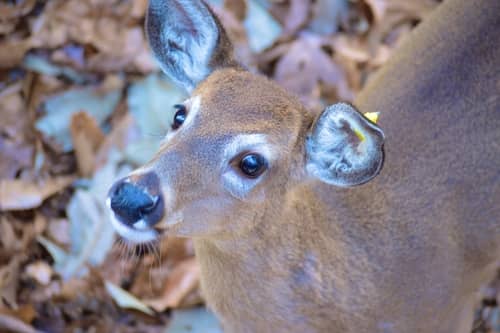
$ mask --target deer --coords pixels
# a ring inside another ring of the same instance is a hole
[[[162,70],[189,93],[189,99],[175,106],[172,128],[152,160],[112,185],[107,201],[116,231],[129,242],[147,243],[168,235],[192,238],[201,273],[201,288],[207,304],[220,321],[224,332],[405,332],[462,333],[471,331],[478,290],[495,276],[500,260],[500,51],[500,1],[447,0],[411,33],[391,58],[373,77],[352,104],[338,102],[317,113],[306,110],[298,99],[262,75],[249,72],[235,59],[234,50],[225,30],[209,6],[199,0],[150,0],[147,12],[146,31],[151,48]],[[380,112],[377,124],[363,115],[367,112]]]

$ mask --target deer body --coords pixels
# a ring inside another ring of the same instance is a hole
[[[363,111],[380,111],[380,129],[347,104],[333,105],[317,116],[308,112],[298,101],[269,80],[238,68],[223,29],[204,4],[197,1],[151,0],[147,26],[150,43],[165,72],[187,88],[193,96],[180,107],[173,121],[175,130],[152,161],[112,187],[109,198],[118,232],[133,241],[149,241],[164,232],[193,238],[202,274],[202,288],[208,304],[218,316],[227,332],[470,332],[476,290],[493,276],[500,257],[500,134],[499,81],[500,56],[496,48],[500,43],[499,2],[449,0],[411,38],[354,103]]]

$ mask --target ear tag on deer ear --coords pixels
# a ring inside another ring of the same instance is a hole
[[[378,120],[379,116],[379,112],[367,112],[363,114],[365,118],[369,119],[371,121],[376,124]]]
[[[376,124],[379,116],[379,112],[367,112],[363,114],[365,118]],[[361,131],[355,128],[353,128],[353,131],[360,141],[365,141],[366,138],[365,137]]]

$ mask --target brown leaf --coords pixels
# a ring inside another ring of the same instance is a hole
[[[115,1],[107,4],[105,1],[55,0],[46,4],[43,14],[32,25],[31,46],[56,49],[63,46],[69,42],[92,47],[92,52],[86,52],[86,58],[85,68],[89,70],[105,72],[122,70],[126,67],[132,71],[131,65],[142,71],[149,71],[155,69],[156,65],[149,53],[143,30],[142,24],[139,24],[145,12],[146,4],[144,0],[138,1],[127,1],[117,5]],[[134,15],[128,18],[137,20],[136,24],[131,24],[130,19],[124,19],[124,15]]]
[[[0,21],[11,20],[25,15],[31,11],[36,3],[36,0],[25,0],[17,2],[15,5],[4,4],[6,3],[0,3]]]
[[[304,35],[293,43],[288,51],[277,63],[274,76],[277,82],[286,88],[297,94],[308,107],[316,110],[322,106],[318,102],[319,96],[320,82],[336,88],[340,99],[349,101],[353,99],[353,93],[347,85],[344,72],[342,68],[333,62],[333,59],[321,49],[322,41],[314,36],[308,35]]]
[[[32,263],[25,267],[25,271],[27,276],[33,279],[42,285],[47,285],[50,283],[53,272],[52,268],[44,261],[39,260]]]
[[[245,19],[247,12],[247,5],[245,0],[225,0],[224,3],[224,8],[232,13],[238,21],[242,21]]]
[[[109,155],[110,151],[114,149],[123,150],[128,144],[137,140],[140,134],[139,130],[133,118],[130,114],[127,114],[119,119],[113,127],[112,131],[105,137],[96,154],[95,159],[95,166],[96,170],[105,165]]]
[[[71,245],[70,228],[70,224],[67,219],[52,219],[47,227],[47,234],[51,240],[55,241],[57,245],[69,246]]]
[[[30,49],[31,45],[31,39],[19,39],[11,38],[0,42],[0,69],[6,69],[17,66],[20,64],[26,52]]]
[[[283,34],[288,35],[292,35],[296,33],[301,27],[305,25],[306,21],[308,18],[310,10],[311,2],[307,1],[299,0],[290,0],[290,7],[287,14],[285,18]]]
[[[95,168],[95,157],[98,148],[104,139],[104,135],[96,120],[84,111],[73,114],[71,119],[70,130],[76,157],[79,172],[81,176],[88,177],[92,174]]]
[[[7,304],[8,307],[15,309],[17,309],[17,294],[19,278],[20,270],[20,261],[19,256],[15,256],[10,260],[9,264],[2,267],[0,267],[0,304]]]
[[[4,307],[3,309],[0,305],[0,314],[9,316],[14,317],[21,320],[23,322],[27,324],[31,323],[36,316],[36,312],[34,308],[33,304],[25,304],[21,306],[20,306],[15,310]]]
[[[7,315],[3,314],[0,313],[0,327],[1,331],[5,332],[28,333],[41,333],[43,332],[37,330],[31,326],[12,316]]]
[[[368,6],[369,6],[374,18],[375,24],[382,22],[383,18],[386,13],[389,4],[387,0],[364,0]]]
[[[162,297],[145,301],[146,305],[147,304],[157,311],[160,312],[164,311],[168,308],[175,308],[179,306],[184,298],[193,290],[198,286],[200,277],[200,270],[195,258],[189,258],[177,265],[170,275],[166,282]]]
[[[0,220],[0,248],[4,253],[9,254],[18,248],[17,246],[19,241],[17,236],[15,234],[14,228],[12,224],[8,222],[6,218],[2,217]]]
[[[0,180],[0,211],[13,210],[22,210],[31,209],[40,206],[43,201],[47,198],[67,187],[74,181],[74,177],[70,176],[62,176],[60,177],[48,179],[44,181],[35,182],[18,179],[14,180]]]
[[[250,48],[246,30],[245,29],[241,20],[239,20],[235,14],[231,11],[222,9],[214,6],[212,8],[220,20],[224,27],[232,43],[233,43],[236,56],[237,59],[248,68],[252,69],[255,67],[253,54]]]
[[[339,54],[344,57],[359,63],[368,63],[373,66],[380,66],[388,60],[390,53],[389,48],[385,45],[381,44],[377,44],[374,50],[370,49],[370,45],[365,41],[358,38],[354,38],[341,34],[339,34],[332,38],[332,47]]]

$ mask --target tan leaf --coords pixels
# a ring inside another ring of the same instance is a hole
[[[288,12],[285,18],[284,31],[283,33],[286,35],[292,35],[298,31],[306,22],[308,18],[310,10],[311,2],[307,1],[299,0],[290,0],[290,7]]]
[[[95,161],[96,169],[99,169],[106,164],[110,153],[113,149],[122,150],[130,143],[138,140],[140,133],[136,123],[131,115],[128,113],[120,118],[114,126],[111,132],[106,136],[96,154]]]
[[[6,69],[17,66],[20,64],[26,52],[30,49],[31,45],[31,39],[7,39],[0,42],[0,69]]]
[[[35,182],[18,179],[12,180],[0,180],[0,211],[13,210],[22,210],[31,209],[40,206],[44,200],[70,185],[75,178],[71,176],[62,176],[45,180],[46,181]]]
[[[11,5],[4,3],[0,3],[0,20],[3,21],[20,17],[25,15],[29,13],[33,8],[36,3],[36,0],[27,0],[23,1],[19,1],[16,5]]]
[[[247,14],[247,5],[245,0],[225,0],[224,3],[224,8],[232,13],[238,21],[243,21],[245,18]]]
[[[35,280],[42,285],[47,285],[50,283],[53,272],[52,268],[44,261],[39,260],[28,265],[25,269],[26,275]]]
[[[13,225],[7,220],[7,218],[2,217],[0,220],[0,248],[7,254],[12,252],[18,248],[18,244],[19,240],[15,233]]]
[[[162,296],[159,298],[144,301],[147,304],[160,313],[168,308],[174,308],[178,307],[187,295],[198,286],[200,278],[200,270],[195,258],[192,258],[185,260],[176,266],[167,280],[165,286]]]
[[[388,5],[388,1],[386,0],[364,0],[368,5],[372,11],[375,23],[376,24],[377,24],[382,21],[387,9]]]
[[[37,330],[31,326],[12,316],[7,315],[3,314],[0,313],[0,330],[3,332],[29,333],[41,333],[43,332]]]
[[[17,309],[17,295],[19,278],[20,268],[20,261],[19,256],[14,256],[6,266],[0,267],[0,300],[2,300],[2,303],[7,303],[7,305],[15,310]]]
[[[139,300],[133,295],[123,289],[108,281],[104,281],[106,290],[120,307],[125,308],[134,309],[140,311],[149,315],[154,315],[153,311],[143,302]]]
[[[390,53],[388,46],[382,44],[378,44],[372,48],[370,44],[358,38],[353,38],[343,34],[339,34],[332,38],[332,45],[334,50],[340,55],[359,63],[368,63],[373,66],[380,66],[388,60]]]
[[[76,113],[72,116],[70,128],[73,145],[77,160],[78,169],[81,176],[88,177],[92,174],[95,168],[95,161],[96,151],[104,139],[104,135],[96,120],[84,111]]]
[[[275,78],[277,82],[286,88],[299,95],[308,108],[317,110],[321,105],[318,105],[320,90],[320,83],[335,88],[340,99],[349,101],[353,99],[353,93],[347,84],[344,70],[334,62],[332,58],[322,50],[322,40],[312,35],[304,35],[292,43],[287,53],[278,61],[275,71]]]
[[[0,313],[1,315],[5,315],[19,319],[23,322],[27,324],[31,323],[36,316],[36,311],[33,305],[34,304],[27,304],[20,306],[15,310],[5,307],[0,306]]]

